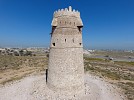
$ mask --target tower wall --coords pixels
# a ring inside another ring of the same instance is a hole
[[[58,10],[60,11],[54,13],[54,17],[52,23],[51,43],[50,46],[49,62],[48,71],[48,79],[47,84],[49,88],[55,91],[62,91],[70,93],[74,92],[74,94],[79,91],[83,91],[84,89],[84,72],[83,57],[83,53],[82,34],[82,27],[83,25],[80,17],[80,13],[73,10],[72,12],[71,6],[69,9],[62,10]]]

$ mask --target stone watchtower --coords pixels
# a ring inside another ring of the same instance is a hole
[[[74,95],[78,93],[79,92],[83,92],[84,88],[84,72],[83,57],[83,53],[82,34],[82,29],[83,25],[82,21],[80,17],[80,12],[74,10],[73,11],[71,6],[69,6],[69,8],[62,9],[54,12],[52,23],[51,43],[50,48],[49,60],[48,71],[47,84],[50,89],[54,91],[60,91],[68,93],[74,93]]]

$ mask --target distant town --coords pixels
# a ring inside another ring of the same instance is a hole
[[[134,51],[134,50],[107,50],[109,49],[103,50],[96,50],[98,49],[91,50],[87,49],[83,49],[83,54],[87,55],[91,57],[101,58],[111,60],[116,60],[120,58],[124,58],[122,59],[119,60],[126,60],[132,61],[131,60],[133,61],[134,59],[134,55],[133,57]],[[31,56],[42,55],[47,53],[48,55],[49,51],[49,48],[41,47],[30,47],[26,48],[0,48],[0,55],[4,55],[19,56]],[[123,57],[119,57],[115,54],[119,54],[117,55],[121,54],[119,55]],[[123,56],[125,53],[125,55],[127,54],[128,56]],[[100,55],[101,52],[101,57]],[[103,57],[102,55],[103,52]]]
[[[0,48],[0,55],[6,55],[19,56],[36,56],[37,52],[46,53],[50,52],[49,51],[49,48],[40,48],[35,47],[31,48]]]

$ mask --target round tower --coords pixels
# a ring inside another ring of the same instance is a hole
[[[69,6],[69,8],[62,9],[54,12],[52,23],[51,41],[49,58],[48,71],[47,80],[47,84],[50,89],[54,91],[59,91],[71,93],[72,93],[73,91],[74,95],[78,92],[83,92],[84,94],[84,72],[83,57],[83,53],[82,34],[82,29],[83,25],[82,21],[80,17],[80,12],[74,10],[73,11],[71,6]]]

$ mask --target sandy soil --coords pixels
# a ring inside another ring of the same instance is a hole
[[[80,97],[67,97],[61,93],[56,93],[52,91],[48,88],[47,87],[45,83],[45,75],[32,75],[24,78],[18,81],[16,81],[12,83],[7,84],[4,86],[0,86],[0,100],[64,100],[84,100],[126,100],[124,96],[122,95],[120,90],[117,87],[110,84],[102,79],[95,76],[89,75],[90,74],[85,74],[85,94],[82,98]]]

